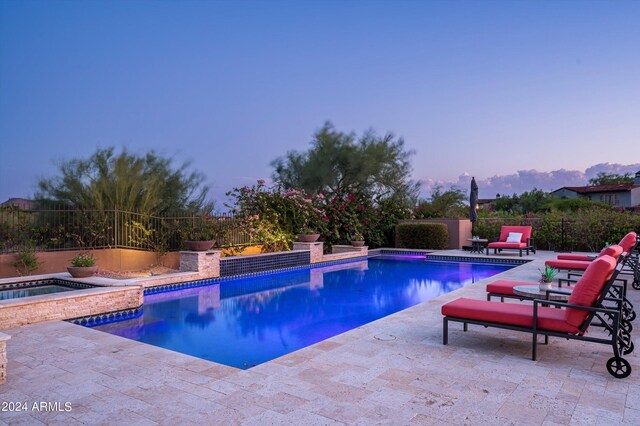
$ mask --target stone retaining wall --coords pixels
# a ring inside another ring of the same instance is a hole
[[[63,320],[105,313],[136,308],[143,304],[143,292],[142,287],[137,286],[133,287],[122,287],[100,288],[81,290],[37,296],[19,299],[0,300],[0,330],[50,320]]]

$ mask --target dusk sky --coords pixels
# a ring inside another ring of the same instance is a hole
[[[472,174],[479,180],[481,197],[488,198],[499,192],[520,192],[536,186],[547,191],[568,184],[583,184],[598,171],[629,172],[640,171],[640,1],[103,1],[0,1],[0,199],[32,196],[39,177],[52,175],[60,161],[91,155],[98,147],[117,146],[141,154],[151,149],[205,173],[220,208],[226,191],[272,175],[271,161],[291,150],[307,150],[313,133],[328,119],[339,130],[360,134],[370,128],[404,137],[407,148],[413,150],[414,179],[424,181],[425,194],[434,183],[466,185]]]

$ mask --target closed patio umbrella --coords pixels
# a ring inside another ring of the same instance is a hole
[[[474,177],[472,177],[471,185],[470,200],[470,219],[472,223],[477,221],[477,212],[476,208],[478,203],[478,187]]]

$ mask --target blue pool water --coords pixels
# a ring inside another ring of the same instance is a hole
[[[449,292],[476,281],[510,269],[512,265],[499,265],[426,261],[422,258],[407,258],[384,256],[359,261],[224,281],[210,285],[154,294],[146,296],[142,315],[136,318],[95,327],[96,329],[197,357],[243,369],[265,362]]]

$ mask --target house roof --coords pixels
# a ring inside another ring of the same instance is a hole
[[[569,187],[569,186],[560,188],[552,192],[556,192],[564,189],[569,190],[581,194],[593,193],[610,192],[626,192],[636,188],[640,188],[640,186],[633,183],[628,183],[626,184],[598,185],[589,186]]]

